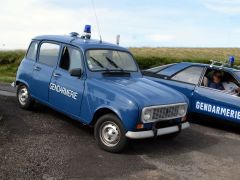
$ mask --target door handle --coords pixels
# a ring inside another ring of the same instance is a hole
[[[34,68],[35,71],[40,71],[42,69],[40,67],[36,66]]]
[[[56,78],[61,76],[61,74],[57,73],[55,73],[52,75]]]

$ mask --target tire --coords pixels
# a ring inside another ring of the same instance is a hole
[[[28,110],[32,109],[34,102],[34,101],[31,96],[30,94],[27,86],[23,84],[22,84],[18,86],[17,91],[17,98],[19,106],[24,109]]]
[[[128,139],[125,136],[125,131],[123,126],[121,122],[118,117],[113,114],[107,114],[105,115],[104,115],[98,119],[94,127],[94,135],[98,145],[99,145],[99,147],[109,152],[113,152],[115,153],[120,152],[124,149],[127,144]]]

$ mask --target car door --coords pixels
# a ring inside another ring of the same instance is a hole
[[[37,62],[34,66],[33,73],[33,80],[32,93],[31,95],[35,98],[42,102],[48,103],[48,93],[49,85],[53,72],[56,67],[58,61],[60,49],[60,44],[53,42],[45,41],[47,42],[42,42],[39,47],[39,50]]]
[[[70,75],[70,71],[73,69],[79,69],[83,70],[83,58],[82,54],[80,50],[74,47],[66,45],[64,45],[62,49],[60,61],[56,69],[54,70],[49,89],[49,103],[55,107],[56,108],[68,114],[79,117],[83,93],[84,91],[84,87],[85,79],[86,77],[84,72],[82,71],[83,72],[81,77],[77,77],[73,76]]]
[[[192,108],[193,112],[204,114],[210,116],[227,120],[240,123],[240,97],[238,97],[238,96],[223,90],[219,90],[203,86],[200,84],[195,88],[192,99],[193,103],[192,104]]]

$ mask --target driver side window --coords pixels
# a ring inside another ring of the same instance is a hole
[[[220,90],[223,92],[233,94],[239,94],[240,91],[239,87],[239,83],[234,77],[231,73],[221,70],[210,69],[210,67],[206,72],[202,81],[201,85],[212,89]]]
[[[82,56],[80,51],[74,48],[66,47],[63,48],[63,49],[61,58],[59,67],[67,71],[72,71],[70,70],[78,68],[83,69],[82,62]]]

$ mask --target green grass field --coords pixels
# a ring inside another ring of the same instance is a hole
[[[181,62],[185,61],[196,62],[209,63],[209,59],[219,60],[223,60],[228,58],[228,56],[233,55],[236,57],[236,64],[240,64],[238,61],[240,58],[240,49],[236,48],[130,48],[130,52],[131,51],[135,57],[141,69],[145,69],[160,65],[177,62]],[[17,68],[25,53],[25,51],[21,50],[14,51],[0,51],[0,81],[5,82],[10,82],[14,81]]]

